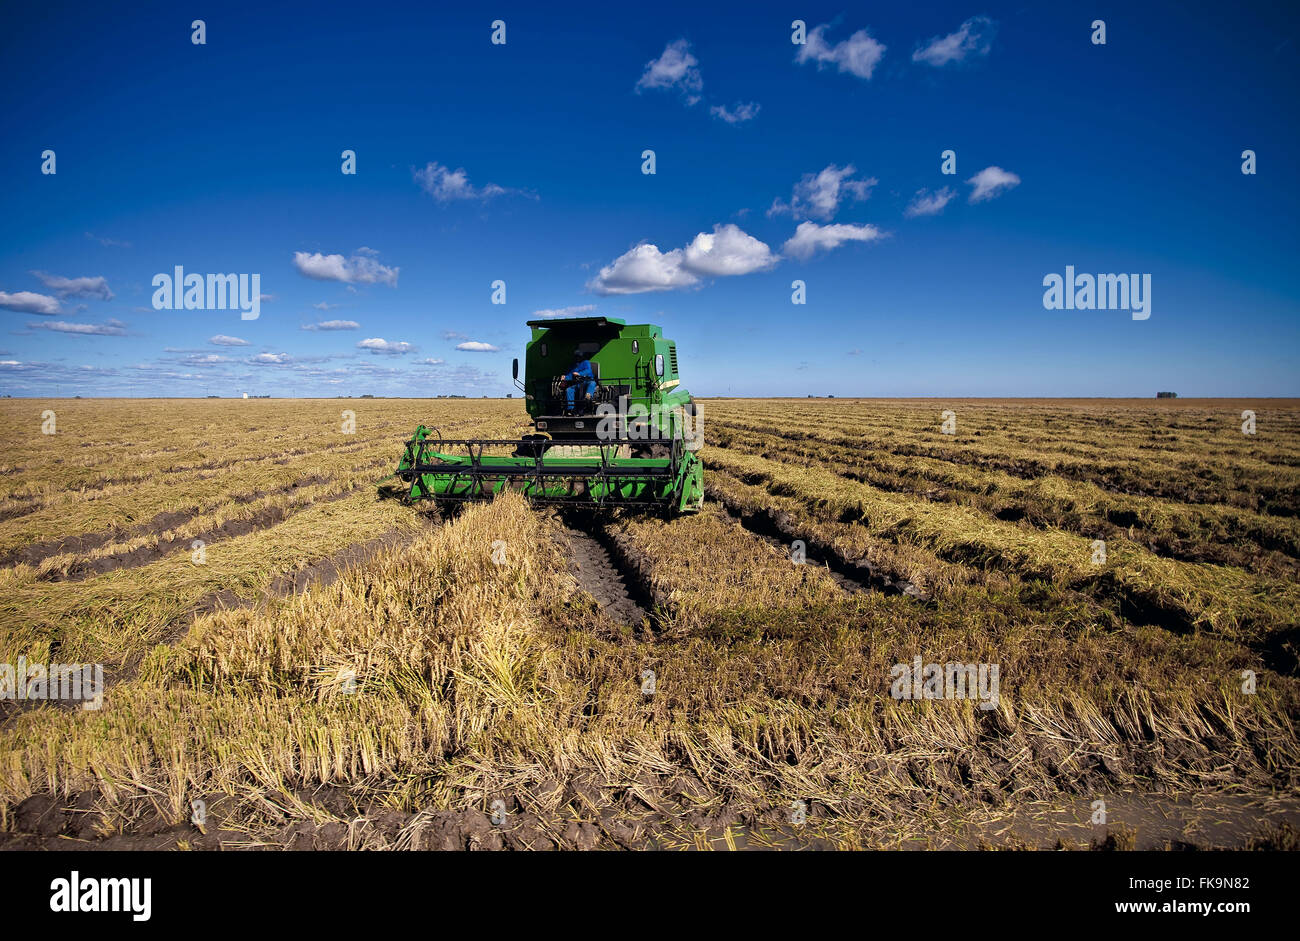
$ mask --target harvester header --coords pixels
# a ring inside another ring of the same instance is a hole
[[[702,444],[698,406],[681,384],[675,345],[656,324],[630,325],[619,319],[599,316],[528,321],[532,334],[525,351],[523,381],[519,380],[519,359],[513,361],[514,382],[522,390],[534,431],[518,440],[479,439],[444,441],[433,431],[421,425],[407,445],[396,475],[410,485],[409,499],[480,500],[508,488],[540,502],[603,506],[650,506],[683,513],[699,509],[703,500],[703,469],[697,452]]]

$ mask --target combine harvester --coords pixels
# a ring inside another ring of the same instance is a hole
[[[533,333],[526,349],[524,383],[519,383],[519,360],[513,360],[514,383],[522,390],[535,431],[519,440],[445,440],[424,426],[416,428],[395,474],[410,486],[408,500],[482,500],[504,490],[516,490],[536,502],[598,507],[629,506],[659,508],[670,514],[698,511],[703,501],[703,467],[697,452],[702,443],[696,402],[680,384],[675,346],[656,325],[630,325],[616,318],[582,317],[527,322]],[[582,378],[573,378],[577,366]]]

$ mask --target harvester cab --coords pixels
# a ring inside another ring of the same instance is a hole
[[[519,359],[513,362],[514,383],[522,390],[534,432],[518,440],[481,439],[445,441],[421,425],[407,446],[396,475],[410,486],[409,499],[481,500],[508,488],[539,502],[605,506],[651,506],[678,513],[698,510],[703,500],[703,473],[698,451],[702,444],[698,407],[679,381],[676,346],[657,325],[630,325],[614,317],[582,317],[528,321],[532,333],[524,357],[524,380],[519,379]]]

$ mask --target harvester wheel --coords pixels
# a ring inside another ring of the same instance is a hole
[[[651,443],[639,444],[634,446],[631,453],[631,457],[638,458],[667,459],[671,456],[671,446],[660,441]]]
[[[525,434],[513,453],[513,457],[536,457],[539,453],[544,455],[547,449],[552,446],[549,433]]]

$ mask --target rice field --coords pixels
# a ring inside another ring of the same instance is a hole
[[[696,516],[588,515],[530,506],[514,493],[460,509],[403,504],[387,476],[418,423],[453,437],[514,438],[530,428],[520,400],[0,400],[0,664],[102,664],[100,705],[0,697],[0,847],[625,849],[1293,847],[1300,762],[1300,402],[1292,400],[706,400],[702,404],[707,505]]]

